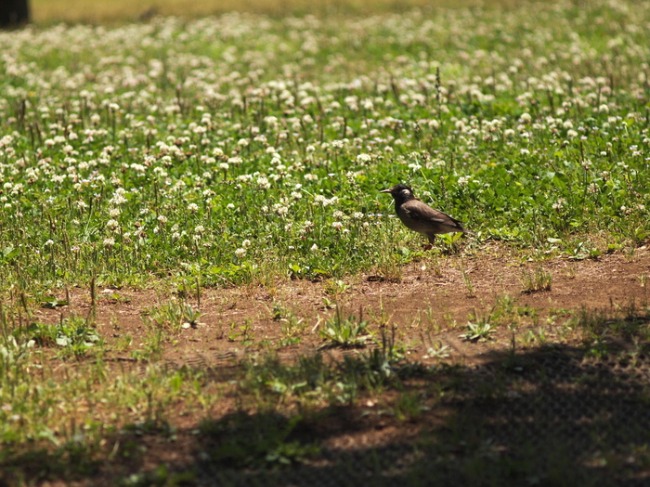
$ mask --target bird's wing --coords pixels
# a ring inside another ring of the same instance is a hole
[[[413,221],[419,223],[434,222],[438,224],[463,231],[464,231],[462,223],[450,216],[438,210],[433,209],[421,201],[417,200],[412,200],[402,204],[402,209],[407,216]]]

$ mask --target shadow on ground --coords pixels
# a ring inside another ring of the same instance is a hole
[[[650,359],[648,340],[649,319],[644,315],[617,320],[592,318],[584,323],[592,333],[584,346],[550,345],[527,350],[494,352],[483,365],[471,367],[443,366],[428,368],[404,364],[395,367],[397,382],[386,386],[387,395],[418,397],[419,412],[400,420],[395,415],[385,416],[359,406],[342,406],[304,412],[288,417],[276,412],[235,412],[219,419],[205,421],[192,432],[175,432],[193,438],[182,461],[166,463],[151,469],[142,456],[123,454],[106,462],[123,462],[121,468],[111,469],[74,451],[55,455],[5,455],[2,462],[4,484],[13,484],[11,475],[19,475],[25,483],[74,479],[86,484],[116,484],[107,472],[121,471],[123,485],[250,485],[335,486],[381,485],[546,486],[642,486],[650,483]],[[137,450],[138,436],[175,448],[171,431],[157,426],[129,437]],[[396,432],[387,436],[376,433],[388,425]],[[69,461],[85,468],[70,470]],[[335,440],[349,437],[349,443]]]
[[[324,448],[314,462],[283,469],[233,469],[227,467],[227,455],[200,464],[201,479],[206,483],[217,480],[220,485],[579,485],[645,485],[650,479],[650,364],[645,357],[612,361],[585,361],[585,350],[559,346],[542,348],[517,355],[495,354],[489,364],[472,369],[451,369],[431,372],[425,380],[445,384],[446,391],[429,412],[416,419],[422,429],[416,437],[401,442],[399,436],[380,448]],[[287,420],[272,414],[241,415],[216,421],[202,438],[202,449],[209,451],[215,442],[236,447],[247,444],[238,435],[272,438],[283,428],[288,428],[284,442],[303,442],[310,437],[323,440],[331,436],[374,427],[373,423],[361,420],[359,411],[351,415],[345,411],[330,411],[333,416],[339,416],[338,427],[324,431],[310,421],[288,427]]]

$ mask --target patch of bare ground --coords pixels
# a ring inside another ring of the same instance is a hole
[[[174,368],[183,366],[206,371],[207,380],[223,385],[238,377],[242,360],[275,353],[284,363],[320,351],[330,360],[359,356],[375,345],[354,349],[323,348],[318,326],[334,316],[333,302],[345,313],[368,320],[376,344],[381,334],[395,333],[395,340],[413,367],[399,369],[400,387],[357,399],[345,407],[328,406],[304,415],[292,435],[318,443],[318,453],[288,470],[211,465],[204,453],[229,436],[257,434],[281,420],[243,406],[237,396],[223,392],[206,419],[216,427],[212,436],[197,436],[197,426],[205,419],[186,412],[171,421],[174,433],[141,432],[131,438],[142,452],[136,461],[108,461],[93,478],[79,480],[84,485],[106,485],[134,470],[148,473],[165,464],[170,472],[192,472],[190,484],[248,485],[264,481],[269,485],[329,485],[324,479],[331,475],[332,485],[342,485],[339,480],[373,481],[375,486],[426,481],[427,468],[437,467],[440,481],[476,480],[482,477],[466,477],[463,468],[486,468],[495,479],[511,478],[549,485],[561,479],[533,468],[520,478],[516,463],[534,461],[517,449],[520,444],[532,451],[543,448],[541,464],[565,473],[579,463],[581,467],[569,476],[583,486],[593,472],[610,475],[617,486],[616,474],[604,467],[597,451],[613,450],[606,459],[613,465],[630,460],[627,480],[648,478],[648,454],[637,451],[648,437],[640,430],[626,426],[625,414],[635,414],[639,426],[650,422],[640,405],[647,396],[650,365],[643,354],[635,357],[642,366],[640,372],[630,369],[627,359],[602,367],[589,365],[580,332],[574,325],[579,313],[618,313],[647,308],[650,271],[650,250],[641,247],[631,254],[610,254],[595,260],[572,261],[560,257],[539,262],[524,261],[500,247],[488,247],[474,256],[430,257],[402,268],[399,282],[380,281],[367,275],[348,278],[344,283],[289,281],[270,286],[202,290],[200,303],[188,300],[202,312],[197,325],[171,331],[156,359]],[[96,314],[97,327],[107,344],[106,360],[115,362],[118,370],[144,366],[132,353],[143,347],[149,333],[142,313],[176,298],[172,293],[123,289],[100,291]],[[90,313],[89,291],[73,289],[69,306],[55,310],[40,309],[37,320],[57,323],[63,315]],[[601,434],[601,450],[585,446],[588,456],[566,455],[565,436],[587,443],[594,434]],[[482,340],[465,340],[468,322],[489,323],[492,330]],[[621,428],[628,432],[623,450],[615,445]],[[619,406],[616,390],[626,394],[626,405]],[[243,430],[242,421],[262,430]],[[124,343],[125,335],[133,338],[128,347]],[[60,367],[76,367],[69,361]]]
[[[505,318],[520,314],[519,330],[532,326],[552,323],[548,316],[568,316],[575,310],[612,310],[648,302],[650,282],[650,252],[646,247],[638,249],[632,255],[610,254],[596,260],[573,261],[565,258],[556,258],[540,262],[522,261],[502,249],[493,247],[472,257],[449,256],[424,260],[404,267],[399,282],[377,280],[368,275],[354,277],[345,281],[345,290],[337,294],[329,282],[287,281],[268,287],[247,286],[227,289],[203,289],[200,305],[190,297],[186,301],[201,312],[197,325],[178,330],[164,346],[163,358],[169,362],[201,366],[222,365],[236,361],[252,351],[276,351],[287,357],[315,351],[323,343],[318,333],[319,325],[334,315],[333,303],[338,303],[344,314],[369,320],[376,335],[380,326],[395,326],[399,340],[405,342],[412,353],[424,352],[427,339],[437,339],[453,348],[455,358],[473,360],[488,350],[510,345],[510,333],[506,333],[506,326],[498,327],[492,341],[474,343],[458,338],[468,320],[487,319],[506,300],[510,308],[519,308]],[[104,339],[113,345],[126,336],[133,339],[122,353],[109,345],[110,359],[128,360],[130,350],[139,348],[148,332],[143,320],[154,309],[177,299],[176,293],[150,290],[99,289],[96,312],[97,327]],[[40,309],[34,319],[54,323],[69,315],[87,316],[90,312],[90,292],[86,289],[75,289],[70,292],[70,305],[56,310]],[[550,278],[549,289],[530,292],[525,288],[527,275],[541,270]],[[289,318],[299,323],[291,331],[284,326]],[[279,343],[289,335],[297,335],[297,340]],[[553,335],[553,325],[546,330]]]

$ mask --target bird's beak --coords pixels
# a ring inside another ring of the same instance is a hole
[[[383,189],[385,190],[381,190],[380,193],[391,193],[391,189]]]

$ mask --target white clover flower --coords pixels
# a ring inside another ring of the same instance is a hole
[[[115,239],[111,237],[108,237],[103,240],[103,245],[106,247],[113,247],[115,244]]]
[[[251,245],[251,241],[248,239],[246,239],[242,241],[242,247],[246,249],[250,247]]]
[[[111,204],[117,206],[127,202],[127,200],[123,195],[124,191],[122,188],[118,188],[113,196],[110,201]],[[122,190],[121,192],[118,190]]]
[[[106,227],[113,230],[119,228],[119,222],[113,219],[107,220]]]
[[[204,233],[205,229],[205,227],[201,225],[197,225],[194,230],[196,234],[200,234]]]
[[[458,180],[458,185],[461,186],[466,186],[469,182],[471,178],[468,176],[460,176]]]
[[[336,221],[332,223],[332,227],[336,230],[341,230],[343,228],[343,224],[340,222],[338,221]]]
[[[310,250],[313,252],[318,251],[316,250],[320,250],[319,249],[318,245],[314,243],[311,247]]]
[[[422,167],[419,163],[411,163],[407,166],[414,172],[415,172],[419,171]]]
[[[197,212],[199,208],[197,204],[195,203],[190,203],[187,207],[187,208],[190,212],[195,213]]]
[[[158,222],[162,224],[163,224],[167,223],[168,219],[165,215],[159,215],[157,218]]]
[[[242,248],[239,248],[235,250],[235,255],[237,258],[241,258],[245,256],[247,252],[246,249]]]
[[[53,246],[54,242],[52,239],[48,239],[44,244],[45,247]]]
[[[259,176],[256,182],[260,189],[266,190],[270,188],[271,186],[267,178],[262,176]]]
[[[362,164],[371,162],[372,158],[372,156],[366,153],[362,153],[358,155],[357,154],[356,160],[357,162]]]
[[[566,203],[566,199],[564,198],[560,198],[554,203],[553,203],[552,207],[554,210],[558,210],[562,209],[565,205]]]

